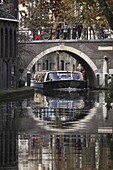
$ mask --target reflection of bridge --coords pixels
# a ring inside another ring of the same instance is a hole
[[[41,93],[37,92],[35,92],[34,98],[34,102],[31,108],[27,106],[28,111],[28,115],[34,119],[36,123],[36,126],[42,126],[44,131],[46,128],[46,132],[58,132],[62,133],[79,132],[79,134],[85,132],[96,134],[99,133],[104,133],[104,134],[113,132],[112,121],[112,110],[110,111],[107,110],[105,100],[105,95],[106,95],[104,91],[99,92],[97,91],[88,91],[90,92],[84,94],[83,96],[79,95],[76,95],[76,92],[71,99],[71,95],[68,99],[68,96],[64,98],[58,98],[55,96],[46,96]],[[84,104],[81,105],[80,101],[81,99]],[[71,108],[70,103],[74,102],[72,103],[74,104]],[[64,94],[65,96],[65,91]]]
[[[31,71],[32,68],[37,61],[47,55],[58,51],[59,52],[64,52],[68,54],[74,58],[80,63],[81,63],[85,70],[86,71],[90,87],[97,87],[98,85],[99,78],[101,78],[101,85],[105,85],[105,81],[106,73],[113,73],[113,67],[112,69],[113,63],[112,57],[113,55],[113,49],[112,44],[113,46],[113,40],[111,39],[104,39],[102,40],[42,40],[27,42],[19,43],[19,47],[21,47],[22,44],[24,47],[24,51],[22,55],[22,56],[24,60],[24,68],[28,69],[27,70],[27,71]],[[50,63],[49,59],[48,60]]]
[[[65,91],[64,94],[65,97],[57,98],[57,96],[44,96],[43,94],[39,93],[36,92],[34,96],[34,105],[31,107],[27,107],[29,116],[31,116],[35,121],[37,125],[36,126],[40,124],[46,132],[53,133],[53,132],[62,133],[68,133],[79,132],[79,133],[88,131],[89,132],[93,132],[89,130],[91,130],[92,124],[94,125],[96,123],[93,124],[93,120],[95,120],[95,116],[97,113],[97,109],[95,106],[96,98],[94,97],[98,97],[94,94],[93,94],[93,98],[91,101],[91,94],[92,92],[89,91],[89,93],[84,93],[84,96],[81,92],[80,94],[77,92],[72,93],[72,95],[68,97],[68,95],[65,96]],[[94,131],[98,130],[95,127]]]

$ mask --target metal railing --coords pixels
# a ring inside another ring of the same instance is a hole
[[[113,37],[113,31],[109,29],[98,28],[94,28],[88,27],[89,28],[84,28],[79,32],[74,27],[72,28],[68,28],[65,39],[64,37],[64,33],[62,28],[60,31],[59,38],[57,38],[62,40],[64,39],[71,40],[89,40],[106,39],[112,39]],[[25,41],[42,40],[54,40],[58,39],[56,38],[56,33],[57,35],[56,29],[50,28],[38,28],[34,29],[19,29],[18,32],[18,41],[20,42]]]

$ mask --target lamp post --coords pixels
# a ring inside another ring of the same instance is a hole
[[[14,11],[13,9],[13,14],[16,19],[18,18],[18,0],[13,0],[13,5]]]

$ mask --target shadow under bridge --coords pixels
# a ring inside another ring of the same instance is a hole
[[[97,67],[96,66],[93,61],[92,61],[90,57],[89,57],[84,53],[79,50],[72,47],[67,46],[63,45],[64,46],[60,45],[62,46],[57,46],[51,47],[47,49],[46,49],[42,52],[40,53],[33,59],[32,60],[29,64],[27,68],[27,72],[28,71],[32,70],[33,65],[40,59],[44,57],[44,56],[54,52],[64,52],[68,54],[78,61],[78,63],[80,63],[85,71],[87,76],[88,87],[92,88],[96,88],[97,83],[97,79],[96,75],[98,71]]]
[[[77,63],[80,63],[85,71],[87,79],[88,87],[91,88],[96,88],[97,86],[97,78],[96,73],[97,75],[97,69],[95,65],[91,60],[90,62],[90,58],[89,60],[85,55],[85,60],[84,57],[82,58],[78,55],[74,53],[70,52],[65,52],[74,58],[79,62]]]

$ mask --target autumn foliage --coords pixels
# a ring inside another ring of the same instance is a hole
[[[22,14],[21,15],[27,24],[27,27],[31,28],[32,27],[37,27],[44,26],[44,27],[53,25],[54,22],[66,20],[67,21],[69,25],[73,25],[73,24],[81,22],[87,25],[88,26],[92,25],[109,27],[110,26],[113,30],[112,26],[113,20],[113,0],[32,0],[34,1],[26,0],[19,0],[19,4],[21,4],[25,7],[26,7],[27,12],[25,11],[18,11]]]

